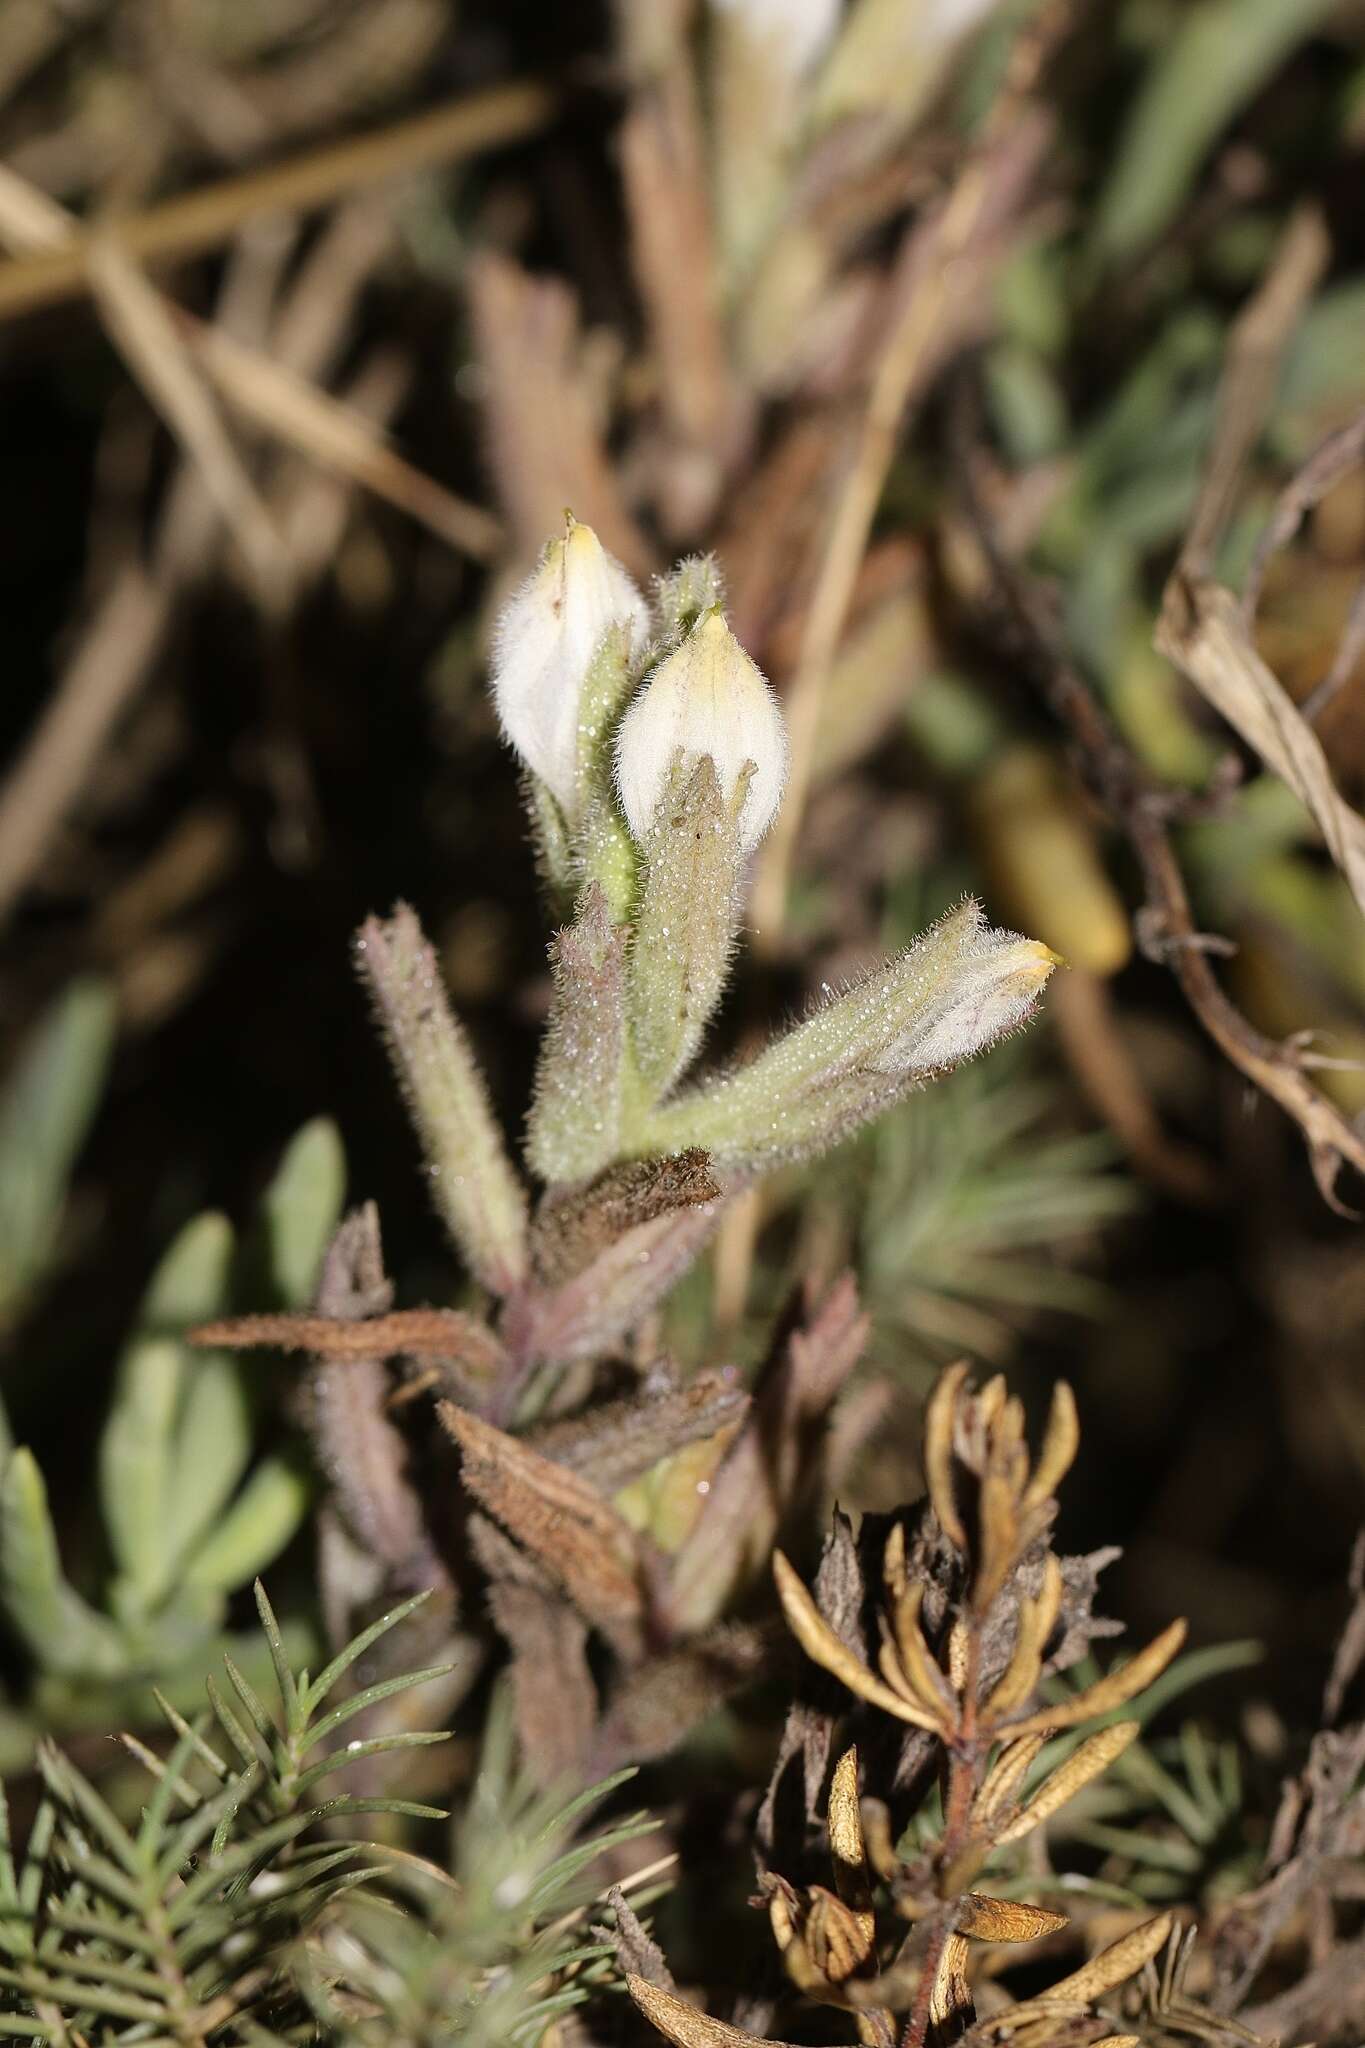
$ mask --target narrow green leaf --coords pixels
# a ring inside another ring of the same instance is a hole
[[[198,1759],[208,1767],[215,1777],[222,1779],[229,1775],[228,1767],[203,1737],[178,1711],[158,1688],[153,1688],[153,1696],[158,1707],[177,1735],[183,1737],[188,1734],[194,1734],[196,1738],[195,1753]]]
[[[214,1679],[210,1677],[206,1682],[206,1689],[214,1714],[232,1746],[236,1749],[246,1770],[268,1767],[270,1759],[224,1698]]]
[[[277,1619],[260,1578],[254,1582],[253,1591],[263,1630],[265,1634],[280,1695],[286,1733],[293,1734],[300,1731],[299,1693],[288,1659]]]
[[[1165,1839],[1134,1829],[1122,1828],[1099,1822],[1082,1822],[1071,1829],[1076,1839],[1133,1861],[1166,1870],[1193,1873],[1199,1869],[1202,1859],[1199,1851],[1186,1841]]]
[[[261,1201],[262,1221],[272,1284],[282,1306],[298,1310],[312,1303],[322,1255],[340,1217],[345,1192],[346,1164],[341,1138],[334,1122],[320,1117],[303,1126],[288,1145],[278,1170]]]
[[[284,1455],[273,1455],[261,1461],[232,1505],[187,1564],[186,1577],[190,1585],[230,1592],[250,1581],[277,1557],[302,1523],[312,1497],[312,1479],[300,1460]]]
[[[138,1839],[139,1848],[146,1859],[154,1860],[170,1814],[172,1800],[178,1798],[195,1810],[202,1802],[186,1782],[183,1774],[195,1753],[197,1737],[194,1730],[189,1730],[179,1740],[164,1764],[159,1766],[154,1790],[144,1812]]]
[[[137,1332],[121,1359],[111,1411],[100,1446],[100,1478],[103,1509],[115,1558],[125,1578],[124,1597],[136,1614],[152,1611],[172,1584],[185,1539],[186,1489],[193,1482],[212,1515],[237,1477],[231,1470],[213,1477],[201,1471],[192,1476],[180,1464],[183,1395],[194,1390],[186,1381],[196,1367],[182,1334],[188,1326],[222,1312],[233,1242],[230,1226],[222,1216],[207,1212],[181,1230],[157,1266],[142,1303]],[[220,1442],[230,1468],[235,1449],[229,1427]]]
[[[381,1681],[346,1700],[311,1728],[303,1750],[305,1754],[336,1729],[381,1700],[413,1687],[447,1675],[457,1667],[447,1663]]]
[[[166,2017],[165,2004],[138,1998],[131,1994],[109,1990],[83,1983],[68,1977],[42,1974],[31,1982],[12,1977],[11,1973],[0,1971],[0,1982],[12,1981],[15,1988],[79,2011],[90,2010],[106,2016],[164,2024]]]
[[[552,1818],[535,1839],[540,1844],[559,1834],[567,1834],[582,1814],[603,1801],[619,1787],[631,1781],[638,1774],[638,1766],[625,1766],[583,1790],[566,1804],[555,1808]]]
[[[137,1844],[101,1796],[79,1770],[47,1740],[39,1745],[37,1756],[38,1769],[53,1799],[70,1812],[96,1837],[117,1864],[135,1880],[142,1874],[143,1862]]]
[[[48,1903],[44,1909],[44,1920],[60,1930],[86,1940],[115,1942],[136,1953],[154,1957],[164,1952],[164,1944],[161,1939],[126,1917],[118,1918],[74,1910],[58,1903]]]
[[[382,1636],[404,1620],[429,1599],[430,1590],[424,1590],[406,1599],[385,1613],[354,1638],[328,1664],[311,1683],[301,1683],[300,1688],[310,1714],[329,1693],[343,1674]]]
[[[100,1487],[105,1520],[114,1557],[127,1582],[128,1604],[138,1613],[154,1608],[169,1582],[174,1561],[166,1543],[166,1497],[172,1435],[184,1362],[182,1346],[172,1338],[155,1337],[134,1341],[125,1354],[99,1453]]]
[[[1099,200],[1093,235],[1096,254],[1111,263],[1132,255],[1159,235],[1192,187],[1200,165],[1216,139],[1288,55],[1331,10],[1332,0],[1201,0],[1178,11],[1172,34],[1160,43],[1143,88],[1115,148],[1109,177]]]
[[[125,1653],[116,1632],[104,1618],[93,1611],[66,1582],[61,1567],[42,1475],[30,1451],[23,1447],[11,1455],[0,1486],[0,1600],[10,1624],[40,1669],[70,1677],[121,1677],[125,1668]]]
[[[166,1988],[165,1980],[155,1973],[130,1964],[120,1963],[106,1957],[86,1957],[64,1948],[61,1957],[62,1968],[68,1975],[89,1978],[98,1983],[114,1986],[123,1990],[155,1996],[164,1995]],[[104,1938],[117,1940],[119,1935],[111,1930]]]
[[[249,1840],[232,1846],[210,1860],[188,1880],[183,1891],[171,1902],[167,1916],[169,1925],[175,1930],[190,1921],[205,1902],[255,1866],[264,1867],[278,1850],[313,1823],[313,1813],[306,1813],[287,1817],[255,1832]]]
[[[216,1840],[220,1829],[224,1829],[224,1841],[239,1812],[262,1779],[259,1769],[246,1772],[200,1805],[166,1840],[157,1865],[157,1881],[163,1890],[178,1876],[183,1876],[191,1858],[197,1855],[202,1843],[211,1837]]]
[[[349,1815],[381,1813],[424,1819],[444,1820],[449,1818],[449,1810],[427,1804],[396,1798],[343,1796],[324,1802],[311,1811],[314,1818],[333,1818]]]
[[[140,1921],[145,1914],[146,1899],[143,1887],[131,1879],[108,1858],[94,1853],[82,1853],[80,1857],[81,1884],[89,1891],[103,1895],[129,1915]]]
[[[18,1904],[17,1876],[13,1859],[9,1806],[2,1781],[0,1784],[0,1906],[9,1907]]]
[[[249,1682],[229,1654],[224,1653],[223,1661],[227,1675],[263,1743],[273,1758],[280,1732],[274,1720]]]
[[[99,1100],[113,1043],[115,1019],[113,992],[99,981],[81,979],[73,981],[43,1016],[25,1046],[0,1098],[0,1314],[12,1309],[40,1276],[52,1250],[71,1167]]]
[[[350,1743],[302,1773],[296,1782],[296,1789],[301,1796],[321,1779],[364,1758],[406,1748],[432,1745],[451,1739],[451,1731],[416,1731]]]
[[[192,1351],[187,1361],[168,1486],[164,1539],[167,1556],[179,1565],[215,1525],[247,1472],[253,1448],[252,1415],[244,1366],[227,1353]]]

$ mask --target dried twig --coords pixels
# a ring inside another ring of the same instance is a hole
[[[132,362],[196,458],[177,479],[166,501],[150,573],[136,559],[123,564],[0,798],[0,917],[10,907],[33,873],[52,832],[81,789],[100,748],[150,668],[170,617],[175,590],[201,565],[215,528],[214,506],[230,510],[253,573],[253,592],[273,617],[283,609],[288,591],[320,573],[330,555],[338,501],[298,547],[292,485],[277,508],[286,546],[267,539],[277,523],[247,474],[191,361],[202,364],[229,400],[311,458],[398,504],[462,552],[486,557],[498,540],[498,523],[407,464],[383,444],[381,423],[402,389],[387,370],[377,384],[368,373],[350,406],[324,392],[313,381],[326,367],[357,290],[392,236],[388,219],[366,201],[342,210],[314,250],[279,310],[268,349],[254,347],[224,307],[211,327],[168,305],[128,262],[125,242],[93,237],[91,263],[110,297],[108,314]],[[76,233],[74,218],[23,180],[0,170],[0,236],[32,246],[52,247]],[[180,336],[198,344],[191,359]]]
[[[1245,580],[1242,595],[1243,617],[1249,629],[1255,619],[1270,558],[1293,538],[1307,513],[1347,474],[1365,459],[1365,411],[1326,437],[1289,480],[1278,497],[1273,513],[1258,541]]]
[[[1270,412],[1286,346],[1329,261],[1332,247],[1319,208],[1306,204],[1293,216],[1263,282],[1232,327],[1219,397],[1217,422],[1197,501],[1179,556],[1179,574],[1194,582],[1209,574],[1217,547],[1233,512],[1245,467]]]
[[[1365,583],[1361,584],[1353,601],[1332,663],[1326,676],[1313,690],[1300,706],[1302,718],[1311,725],[1316,721],[1353,677],[1365,651]]]
[[[1156,632],[1156,645],[1195,685],[1269,768],[1297,795],[1316,821],[1330,856],[1343,875],[1361,909],[1365,912],[1365,819],[1345,802],[1336,788],[1321,742],[1252,644],[1233,593],[1217,583],[1183,581],[1177,573],[1168,586]]]
[[[199,470],[212,501],[240,547],[257,602],[269,617],[282,616],[292,599],[289,566],[272,519],[225,424],[215,400],[187,350],[166,303],[114,238],[92,236],[88,257],[89,283],[105,326],[128,367]]]
[[[518,555],[529,559],[562,520],[566,505],[597,531],[604,545],[638,576],[657,568],[653,550],[630,512],[609,454],[584,364],[575,297],[562,280],[531,276],[510,258],[483,250],[467,266],[465,283],[471,321],[486,377],[485,419],[489,461]]]
[[[219,525],[198,466],[187,462],[170,485],[148,568],[137,554],[123,560],[100,594],[74,651],[0,794],[0,918],[9,911],[35,873],[54,834],[81,791],[106,739],[139,690],[163,641],[181,585],[201,569]],[[270,334],[272,352],[300,375],[320,375],[345,326],[357,291],[389,239],[389,224],[369,204],[355,202],[338,213],[298,275]],[[224,290],[219,321],[235,331],[258,328],[265,306],[257,286],[239,295],[249,305],[233,305],[238,266],[232,266]],[[244,261],[256,277],[258,228],[243,239]],[[284,251],[275,238],[270,267],[282,260]],[[309,574],[316,574],[323,562],[310,554]]]
[[[1170,966],[1202,1026],[1233,1064],[1290,1115],[1303,1131],[1318,1188],[1337,1213],[1349,1214],[1334,1191],[1343,1161],[1365,1175],[1365,1140],[1307,1078],[1299,1052],[1257,1032],[1227,997],[1215,975],[1193,917],[1187,887],[1169,838],[1170,799],[1151,783],[1070,658],[1040,592],[1004,554],[975,480],[979,456],[970,422],[959,407],[955,432],[967,505],[989,565],[1013,652],[1080,750],[1089,776],[1116,824],[1125,832],[1140,863],[1147,893],[1145,917],[1147,949]]]
[[[555,97],[547,87],[520,82],[461,99],[371,133],[311,151],[279,164],[188,193],[106,226],[130,258],[150,264],[199,254],[226,241],[252,218],[318,209],[351,192],[432,164],[445,163],[514,141],[543,127],[554,113]],[[0,319],[75,296],[88,287],[91,244],[86,236],[71,244],[0,264]]]
[[[674,455],[666,465],[664,517],[670,531],[686,536],[702,528],[714,507],[741,430],[742,405],[729,368],[719,306],[719,269],[712,239],[701,113],[687,44],[680,36],[672,45],[667,62],[639,85],[620,133],[619,149],[636,276],[649,319],[658,369],[661,410]]]
[[[195,358],[225,398],[247,418],[264,427],[312,459],[366,487],[414,517],[454,548],[481,561],[490,558],[502,538],[499,522],[480,507],[463,500],[395,454],[373,422],[258,350],[248,348],[218,327],[177,311],[177,326],[189,342]]]
[[[1269,554],[1295,531],[1303,514],[1359,454],[1358,438],[1349,430],[1320,449],[1283,496],[1258,549],[1241,601],[1210,576],[1214,554],[1235,504],[1243,473],[1270,404],[1284,351],[1331,251],[1317,210],[1305,209],[1293,218],[1269,274],[1236,325],[1221,388],[1217,422],[1198,499],[1184,545],[1165,592],[1155,644],[1185,675],[1271,771],[1285,781],[1315,818],[1333,860],[1365,911],[1365,821],[1339,795],[1320,743],[1307,720],[1256,651],[1253,640],[1255,608]],[[1364,616],[1350,629],[1327,686],[1329,697],[1353,669]]]

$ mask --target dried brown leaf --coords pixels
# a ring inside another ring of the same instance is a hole
[[[974,1805],[974,1815],[983,1824],[1002,1810],[1044,1746],[1046,1736],[1041,1732],[1011,1741],[1001,1752],[981,1786]]]
[[[1001,1845],[1022,1838],[1067,1803],[1081,1789],[1104,1771],[1125,1751],[1140,1732],[1140,1723],[1133,1721],[1114,1722],[1090,1736],[1049,1776],[1025,1807],[1002,1829],[991,1834],[994,1844]]]
[[[613,1885],[607,1893],[607,1902],[615,1914],[615,1930],[605,1930],[605,1938],[614,1945],[619,1966],[624,1975],[632,1975],[668,1992],[675,1992],[675,1984],[662,1951],[643,1926],[620,1885]]]
[[[527,1765],[537,1784],[547,1787],[581,1775],[597,1717],[597,1697],[586,1656],[587,1625],[559,1591],[505,1580],[490,1587],[489,1607],[493,1620],[512,1650],[511,1678],[518,1740]]]
[[[762,1373],[749,1416],[713,1480],[702,1515],[678,1557],[665,1601],[674,1628],[696,1628],[720,1612],[740,1582],[764,1569],[782,1520],[803,1490],[817,1484],[829,1411],[864,1351],[868,1330],[851,1273],[844,1273],[830,1288],[815,1311],[774,1350]]]
[[[648,575],[655,566],[652,550],[626,504],[603,438],[600,415],[580,333],[576,298],[559,279],[533,277],[510,258],[485,250],[472,257],[464,271],[464,283],[478,351],[488,379],[485,408],[489,455],[499,494],[513,523],[518,555],[528,560],[560,525],[566,504],[598,533],[605,547],[637,575]]]
[[[450,1402],[440,1402],[437,1409],[442,1422],[461,1449],[464,1484],[485,1509],[562,1585],[583,1615],[629,1659],[639,1652],[643,1608],[635,1541],[623,1519],[581,1479],[519,1441]]]
[[[447,1360],[465,1367],[479,1378],[492,1381],[506,1361],[501,1345],[488,1326],[476,1317],[452,1309],[421,1308],[384,1313],[351,1323],[305,1312],[243,1315],[199,1325],[187,1334],[197,1346],[243,1349],[265,1347],[291,1351],[307,1351],[322,1359],[347,1359],[362,1355],[389,1357],[403,1355],[419,1360]]]
[[[1037,1598],[1020,1600],[1015,1646],[1007,1668],[983,1705],[982,1718],[987,1726],[995,1725],[1026,1702],[1035,1691],[1041,1675],[1044,1649],[1059,1612],[1063,1588],[1061,1564],[1050,1551],[1045,1561],[1043,1585]]]
[[[928,1495],[941,1526],[956,1546],[965,1553],[967,1546],[967,1534],[956,1505],[952,1471],[957,1399],[971,1368],[965,1359],[948,1368],[939,1378],[927,1404],[924,1417],[923,1460]]]
[[[988,1471],[981,1483],[979,1498],[979,1555],[972,1584],[972,1602],[978,1614],[984,1613],[1001,1589],[1021,1550],[1021,1532],[1017,1513],[1018,1501],[1016,1491],[1009,1478],[997,1471]]]
[[[355,409],[261,351],[244,345],[219,326],[198,321],[176,308],[176,329],[189,343],[195,359],[231,406],[317,463],[367,488],[411,515],[455,549],[485,562],[497,551],[503,535],[498,521],[481,507],[460,498],[396,454],[379,427]]]
[[[963,1934],[950,1931],[945,1940],[940,1954],[929,2003],[929,2022],[933,2037],[940,2030],[952,2028],[954,2035],[972,2023],[975,2016],[967,1975],[969,1944]]]
[[[362,1344],[341,1366],[318,1365],[308,1375],[303,1406],[316,1457],[334,1489],[337,1507],[354,1541],[384,1567],[387,1585],[396,1590],[439,1584],[451,1591],[449,1576],[434,1550],[419,1496],[408,1475],[408,1446],[384,1412],[391,1385],[380,1354]],[[377,1210],[369,1203],[344,1218],[325,1254],[316,1294],[322,1321],[328,1329],[367,1332],[366,1316],[377,1306],[386,1307],[390,1291],[384,1275]]]
[[[672,1993],[632,1973],[626,1979],[628,1990],[638,2009],[655,2028],[679,2048],[795,2048],[795,2044],[769,2041],[711,2018]]]
[[[1125,1983],[1164,1947],[1174,1924],[1173,1916],[1168,1912],[1147,1921],[1099,1952],[1074,1973],[1052,1985],[1045,1996],[1047,2002],[1088,2004]]]
[[[1066,1381],[1057,1381],[1053,1390],[1048,1422],[1040,1452],[1021,1503],[1025,1511],[1040,1507],[1055,1494],[1059,1485],[1075,1458],[1080,1440],[1079,1422],[1074,1394]]]
[[[716,283],[718,272],[712,241],[707,162],[695,77],[681,44],[655,76],[638,86],[619,132],[620,165],[630,227],[633,265],[650,326],[659,373],[660,397],[667,432],[689,459],[673,463],[666,517],[673,531],[692,532],[709,520],[722,484],[726,456],[735,441],[738,395],[732,381]]]
[[[1107,1713],[1127,1703],[1158,1677],[1181,1647],[1188,1627],[1183,1619],[1174,1622],[1126,1664],[1068,1700],[1041,1710],[1013,1724],[1008,1733],[1017,1736],[1039,1730],[1057,1730],[1071,1727],[1097,1715]]]
[[[289,596],[290,565],[273,520],[245,466],[202,375],[188,353],[169,308],[118,239],[109,234],[95,234],[87,244],[88,274],[93,294],[109,332],[133,372],[199,470],[211,498],[239,544],[259,600],[275,614],[283,610]]]
[[[957,1922],[958,1933],[978,1940],[1003,1943],[1023,1943],[1060,1930],[1068,1924],[1068,1916],[1023,1902],[1002,1900],[984,1894],[968,1893],[963,1899]]]
[[[911,1725],[937,1731],[942,1723],[901,1697],[879,1679],[841,1642],[820,1614],[802,1581],[781,1551],[773,1555],[773,1569],[782,1605],[793,1634],[811,1659],[832,1674],[858,1696]]]
[[[790,1944],[785,1956],[789,1970],[801,1988],[819,1997],[821,1986],[839,1988],[865,1968],[872,1955],[875,1920],[870,1913],[856,1911],[824,1887],[815,1884],[807,1889],[807,1916],[799,1937]],[[807,1977],[802,1969],[803,1959],[809,1962],[813,1975]]]
[[[1352,1553],[1348,1583],[1353,1598],[1351,1610],[1338,1639],[1323,1697],[1323,1720],[1329,1725],[1340,1716],[1347,1694],[1365,1659],[1365,1529],[1357,1535]]]
[[[533,1233],[533,1252],[538,1276],[546,1287],[558,1286],[585,1270],[627,1233],[654,1220],[719,1200],[724,1192],[711,1169],[709,1154],[696,1147],[667,1158],[629,1161],[610,1167],[588,1186],[553,1192],[540,1206]]]
[[[767,1633],[740,1623],[723,1623],[673,1650],[655,1653],[626,1674],[613,1692],[600,1725],[593,1753],[593,1775],[601,1775],[625,1763],[642,1762],[671,1751],[695,1725],[762,1672],[772,1646]]]
[[[869,1943],[876,1923],[870,1908],[870,1879],[859,1804],[858,1757],[856,1746],[848,1748],[839,1759],[831,1780],[827,1813],[827,1826],[836,1884],[841,1899],[857,1913]]]
[[[558,1364],[600,1356],[628,1335],[687,1271],[716,1227],[724,1207],[720,1198],[676,1209],[628,1229],[585,1267],[557,1288],[527,1297],[509,1317],[524,1357]]]
[[[684,1387],[645,1388],[623,1399],[594,1404],[582,1414],[558,1421],[531,1432],[527,1440],[539,1453],[580,1474],[599,1492],[609,1497],[681,1449],[734,1428],[743,1419],[751,1401],[728,1372],[704,1372]]]
[[[931,1655],[919,1624],[925,1588],[922,1582],[906,1583],[904,1524],[897,1519],[888,1538],[885,1557],[885,1571],[895,1648],[904,1683],[929,1713],[956,1718],[957,1704],[947,1679]]]
[[[1253,645],[1235,596],[1220,585],[1175,578],[1169,586],[1156,637],[1158,648],[1182,670],[1262,761],[1296,794],[1317,822],[1330,856],[1343,875],[1361,909],[1365,912],[1365,819],[1345,802],[1335,786],[1321,742]]]

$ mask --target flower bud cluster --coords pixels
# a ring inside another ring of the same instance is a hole
[[[729,975],[746,865],[780,807],[787,770],[787,740],[780,702],[725,620],[718,570],[704,557],[685,562],[655,590],[653,609],[590,529],[571,519],[505,608],[493,638],[492,689],[503,731],[529,771],[529,792],[552,884],[578,911],[555,947],[555,998],[530,1121],[529,1158],[554,1180],[589,1178],[618,1159],[705,1149],[735,1184],[786,1160],[818,1154],[919,1083],[981,1050],[1029,1017],[1057,958],[1037,943],[989,927],[976,904],[967,903],[899,958],[839,995],[737,1072],[680,1090]]]

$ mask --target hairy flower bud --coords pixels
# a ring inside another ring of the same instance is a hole
[[[779,70],[796,77],[810,71],[821,58],[834,37],[841,21],[841,0],[711,0],[717,12],[742,26],[765,50]]]
[[[721,1170],[746,1176],[822,1152],[904,1097],[918,1084],[972,1057],[1028,1020],[1058,957],[1037,941],[988,927],[978,904],[969,900],[921,937],[909,950],[818,1008],[813,1014],[744,1067],[666,1102],[642,1125],[641,1144],[655,1154],[700,1144],[708,1150]]]
[[[748,852],[759,842],[777,810],[786,776],[787,744],[782,710],[762,674],[734,637],[719,610],[703,615],[676,650],[650,674],[622,720],[617,743],[617,790],[633,836],[642,842],[649,833],[679,755],[684,769],[709,757],[715,767],[723,803],[731,802],[748,774],[737,821],[742,852]]]
[[[644,601],[624,567],[603,549],[593,529],[568,518],[564,535],[547,546],[536,568],[505,605],[494,633],[491,667],[494,701],[505,737],[528,767],[548,786],[572,827],[580,810],[580,710],[583,688],[595,658],[613,627],[623,628],[631,657],[639,652],[647,638],[648,616]]]

